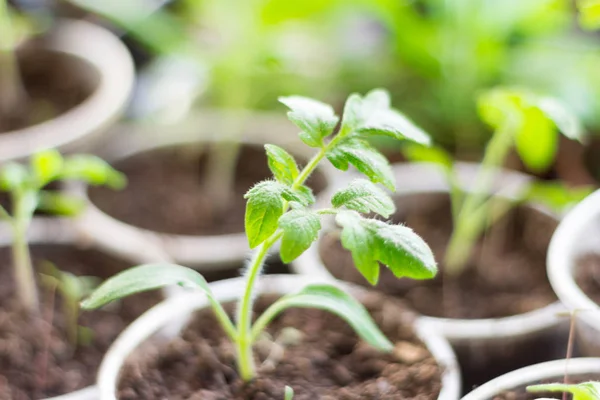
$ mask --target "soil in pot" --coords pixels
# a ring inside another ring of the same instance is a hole
[[[209,236],[244,232],[245,200],[243,196],[255,183],[271,176],[267,163],[265,152],[262,147],[244,145],[241,150],[236,169],[235,187],[225,210],[221,204],[215,204],[215,198],[203,187],[204,169],[206,164],[205,149],[197,145],[186,145],[159,149],[142,153],[115,163],[114,167],[127,174],[128,184],[124,190],[117,192],[101,187],[89,188],[89,195],[92,202],[104,212],[119,220],[143,229],[172,234]],[[316,194],[325,187],[325,177],[318,171],[309,178],[308,184]]]
[[[561,399],[566,399],[570,400],[574,397],[570,394],[566,394],[563,398],[563,393],[557,392],[543,392],[531,393],[526,391],[526,386],[537,384],[542,384],[564,382],[564,376],[559,376],[553,379],[546,379],[523,386],[512,390],[508,390],[498,394],[489,400],[535,400],[540,398]],[[600,380],[600,374],[589,374],[587,375],[579,375],[567,378],[569,383],[577,383],[591,381],[596,381]]]
[[[100,75],[87,62],[67,54],[44,50],[42,41],[25,47],[17,53],[22,82],[26,93],[24,101],[9,115],[0,115],[0,133],[5,133],[35,125],[51,119],[76,107],[91,95],[99,83]]]
[[[147,343],[128,360],[121,377],[118,399],[122,400],[145,399],[259,400],[282,400],[286,384],[295,390],[294,400],[423,399],[437,399],[441,386],[441,369],[426,348],[416,337],[412,329],[413,316],[396,301],[375,293],[367,296],[365,304],[382,330],[397,345],[394,354],[382,354],[359,340],[351,328],[339,318],[319,310],[305,309],[290,309],[281,314],[268,328],[269,336],[275,339],[259,341],[255,347],[259,377],[244,385],[236,373],[233,347],[220,328],[210,310],[198,311],[180,337],[167,343]],[[255,309],[260,312],[273,302],[274,296],[263,296],[257,301]],[[289,340],[291,329],[300,333],[298,341]],[[226,306],[231,314],[234,307],[231,303]],[[287,344],[281,337],[288,337]]]
[[[387,268],[382,268],[378,289],[385,293],[403,298],[417,311],[428,316],[464,319],[498,318],[520,314],[538,309],[555,302],[556,298],[546,276],[546,252],[552,234],[557,224],[553,218],[529,208],[515,208],[489,230],[476,245],[469,261],[468,269],[457,279],[445,280],[442,272],[435,279],[427,281],[397,280]],[[484,346],[467,343],[455,347],[463,373],[463,387],[467,391],[497,376],[517,368],[563,356],[566,351],[567,339],[552,332],[519,345]],[[435,193],[406,196],[397,201],[397,212],[393,218],[396,223],[404,223],[416,231],[431,246],[442,271],[444,254],[452,229],[449,198],[447,194]],[[364,285],[368,285],[353,265],[351,254],[343,248],[336,234],[325,235],[319,246],[320,255],[325,265],[333,275],[340,279]]]
[[[0,258],[3,264],[0,269],[0,400],[32,400],[64,394],[94,384],[98,365],[108,347],[125,327],[143,312],[162,299],[158,293],[144,293],[123,301],[103,310],[81,313],[79,324],[92,330],[93,334],[90,344],[78,346],[75,351],[67,335],[65,316],[60,296],[56,296],[50,288],[41,286],[42,311],[37,317],[26,314],[16,300],[10,252],[9,248],[0,248]],[[130,266],[126,263],[94,250],[77,248],[69,245],[32,245],[32,260],[38,269],[46,259],[62,270],[81,275],[91,275],[104,279]]]

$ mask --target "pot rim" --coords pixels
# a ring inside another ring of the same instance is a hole
[[[117,118],[125,107],[133,88],[134,76],[133,60],[126,47],[116,36],[106,29],[82,20],[60,19],[55,29],[51,31],[47,41],[49,50],[67,54],[83,60],[100,73],[98,87],[82,103],[68,111],[48,121],[21,129],[3,133],[0,137],[0,161],[4,161],[23,158],[45,148],[60,148],[100,131]]]
[[[593,358],[579,358],[556,360],[532,365],[519,369],[510,372],[494,379],[480,386],[464,396],[461,400],[488,400],[500,392],[524,385],[528,384],[532,384],[542,379],[563,376],[567,371],[570,376],[591,373],[591,372],[600,373],[600,358]]]
[[[600,228],[600,190],[596,190],[577,205],[566,215],[559,225],[551,240],[547,257],[547,271],[551,285],[559,298],[569,310],[576,311],[578,318],[600,332],[600,318],[592,312],[577,312],[580,311],[600,311],[600,306],[587,296],[576,283],[573,273],[576,266],[577,248],[582,245],[582,239],[581,232],[594,223]]]
[[[182,264],[188,264],[202,270],[213,271],[229,268],[245,260],[250,249],[244,232],[219,235],[188,235],[164,233],[138,227],[120,220],[104,212],[91,201],[85,184],[71,181],[67,186],[69,191],[84,199],[87,205],[83,213],[79,215],[76,222],[81,230],[95,241],[106,251],[113,252],[134,262],[139,262],[139,256],[149,244],[163,253],[161,260],[168,258]],[[232,111],[212,110],[207,109],[196,113],[184,121],[176,124],[162,126],[130,125],[121,125],[120,129],[129,131],[128,136],[116,140],[108,147],[101,151],[109,161],[117,161],[152,150],[191,144],[197,145],[222,141],[223,139],[215,134],[211,124],[241,115]],[[241,139],[242,144],[258,147],[270,142],[286,147],[293,153],[300,156],[309,157],[313,155],[313,149],[299,145],[300,141],[296,136],[296,130],[288,120],[273,113],[251,113],[246,115],[249,119],[250,134],[245,134]],[[325,164],[318,167],[325,180],[325,190],[337,179],[337,175],[331,166]],[[280,132],[281,128],[288,137],[282,138],[274,136],[272,132]],[[171,129],[178,134],[164,135],[164,129]]]
[[[423,322],[429,324],[453,342],[474,339],[496,339],[523,335],[560,324],[564,319],[562,315],[565,309],[559,301],[526,313],[500,318],[472,319],[457,319],[422,316]],[[394,176],[402,178],[396,181],[405,183],[397,188],[396,196],[408,195],[419,193],[447,193],[448,189],[443,170],[435,164],[425,163],[414,163],[410,164],[397,164],[393,165]],[[309,275],[331,280],[335,279],[327,269],[321,259],[317,244],[313,244],[305,253],[292,262],[292,269],[300,275]],[[505,170],[498,170],[499,176],[495,183],[497,187],[493,189],[495,194],[510,198],[516,196],[532,178],[522,173]],[[468,188],[478,170],[478,164],[458,162],[457,167],[460,183]],[[545,208],[531,205],[537,210],[555,219],[560,219]],[[336,190],[340,188],[341,183],[322,196],[328,200]],[[319,240],[327,233],[321,231]]]
[[[146,340],[156,333],[165,334],[164,327],[168,328],[167,336],[174,337],[186,323],[186,318],[193,312],[209,305],[205,295],[194,292],[183,292],[160,303],[149,310],[132,323],[117,339],[105,355],[99,369],[97,383],[100,400],[116,400],[115,394],[121,368],[127,357]],[[444,370],[442,378],[442,389],[437,400],[451,400],[458,399],[460,394],[460,372],[454,352],[447,340],[417,318],[414,327],[415,331],[439,364]],[[292,275],[267,275],[260,279],[257,286],[257,290],[262,293],[276,293],[283,294],[295,291],[300,287],[307,284],[323,282],[322,279],[304,276]],[[244,276],[210,283],[214,296],[221,302],[235,300],[243,290],[244,284]],[[366,292],[361,288],[340,282],[327,281],[345,288],[350,288],[356,293]]]

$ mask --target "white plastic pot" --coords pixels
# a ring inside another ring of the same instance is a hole
[[[202,236],[172,234],[157,232],[130,225],[111,216],[99,209],[87,196],[87,188],[80,184],[73,184],[69,189],[88,200],[88,206],[78,219],[78,227],[106,251],[115,253],[137,263],[149,243],[163,250],[165,254],[175,262],[204,270],[217,270],[239,265],[246,259],[249,249],[246,237],[243,232],[233,234]],[[215,142],[229,134],[214,127],[221,127],[226,119],[238,117],[240,115],[230,112],[206,110],[192,115],[180,123],[169,125],[123,125],[119,128],[127,135],[117,135],[118,139],[99,151],[100,155],[113,162],[144,152],[165,147],[192,145]],[[244,135],[241,139],[242,143],[260,147],[267,143],[276,144],[298,156],[310,158],[314,150],[301,143],[297,137],[297,129],[284,117],[267,113],[258,113],[248,118],[244,125]],[[325,178],[327,186],[335,174],[327,164],[318,168]]]
[[[86,21],[64,19],[59,21],[54,30],[50,33],[47,42],[47,50],[67,55],[82,60],[94,73],[82,73],[97,87],[91,95],[76,107],[45,122],[18,130],[1,133],[0,138],[0,162],[26,157],[41,149],[52,148],[69,149],[75,146],[82,146],[84,141],[105,130],[120,116],[127,103],[133,87],[134,77],[134,68],[132,59],[127,49],[117,37],[109,31]]]
[[[115,342],[106,354],[99,371],[97,385],[99,389],[100,400],[116,400],[116,392],[122,367],[128,356],[146,340],[157,333],[164,333],[165,328],[169,329],[168,337],[177,334],[177,330],[173,331],[174,326],[182,328],[189,317],[192,313],[209,305],[204,295],[200,295],[196,292],[188,292],[171,298],[157,305],[148,311],[130,325]],[[415,325],[415,331],[444,370],[442,378],[442,388],[438,400],[451,400],[458,399],[460,395],[460,374],[455,356],[448,342],[418,319]],[[258,287],[258,292],[264,294],[268,293],[282,295],[298,291],[302,286],[323,280],[291,275],[270,275],[261,277]],[[237,300],[243,291],[245,281],[242,277],[221,281],[211,284],[213,292],[218,301],[225,302]],[[353,287],[355,295],[360,299],[360,294],[365,292],[361,288]],[[349,286],[339,282],[339,285]]]
[[[568,309],[575,312],[577,325],[575,330],[580,350],[585,356],[600,356],[600,307],[581,290],[574,278],[574,272],[578,258],[588,253],[600,253],[600,189],[589,196],[572,209],[563,219],[552,238],[549,249],[547,262],[549,279],[556,294]]]
[[[566,343],[567,320],[559,315],[565,308],[557,302],[539,309],[519,315],[502,318],[486,319],[458,319],[440,318],[424,316],[423,321],[429,324],[431,328],[447,338],[453,346],[461,362],[477,370],[483,370],[489,366],[500,365],[495,361],[505,358],[509,348],[519,348],[530,349],[530,345],[542,346],[563,337]],[[396,164],[393,168],[397,186],[395,196],[399,197],[408,195],[434,193],[448,193],[448,187],[442,170],[431,164]],[[319,246],[315,244],[292,263],[292,269],[299,274],[326,279],[335,279],[325,266],[319,254]],[[517,196],[531,178],[524,174],[503,170],[495,179],[492,191],[495,195],[509,198]],[[468,189],[477,172],[478,164],[459,163],[457,170],[460,183]],[[328,202],[334,192],[339,189],[339,185],[321,196],[322,202]],[[559,357],[564,353],[559,353],[557,349],[552,350],[549,344],[548,355]],[[555,219],[549,212],[541,208],[535,208]],[[321,238],[326,234],[327,229],[322,229]]]
[[[490,400],[500,393],[529,385],[537,384],[543,381],[554,380],[557,382],[562,382],[566,373],[569,378],[575,378],[579,375],[597,374],[600,375],[600,358],[575,358],[567,360],[556,360],[529,366],[510,372],[492,380],[480,386],[462,398],[461,400]]]

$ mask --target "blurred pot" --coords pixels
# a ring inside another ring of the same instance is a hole
[[[149,243],[160,249],[174,262],[199,268],[205,270],[218,270],[240,265],[247,257],[249,251],[246,235],[242,232],[231,234],[201,236],[163,233],[137,227],[114,218],[98,208],[89,198],[86,186],[81,184],[70,184],[70,190],[87,199],[89,203],[77,222],[80,229],[106,251],[115,253],[135,263],[140,263],[140,256],[144,254]],[[166,125],[139,126],[124,125],[119,128],[124,134],[116,133],[116,139],[97,152],[111,162],[121,161],[138,154],[163,148],[193,146],[215,143],[230,134],[214,128],[222,126],[223,122],[240,116],[233,112],[206,110],[195,114],[176,124]],[[244,134],[240,139],[243,144],[260,147],[267,143],[279,145],[295,155],[308,159],[313,155],[314,150],[301,143],[297,136],[297,129],[285,118],[277,114],[261,113],[251,115],[244,124]],[[335,176],[334,168],[324,163],[319,169],[325,179],[325,189]]]
[[[46,43],[48,51],[60,54],[80,60],[87,70],[81,73],[82,80],[86,80],[85,84],[95,88],[91,94],[78,105],[50,120],[29,127],[2,133],[0,137],[0,162],[27,157],[37,151],[48,148],[58,148],[66,150],[81,147],[95,135],[101,133],[121,115],[127,103],[132,90],[134,79],[134,69],[130,54],[118,38],[107,30],[87,22],[63,19],[59,21],[55,29],[49,33]]]
[[[569,379],[575,378],[579,375],[585,375],[586,381],[590,379],[589,375],[598,375],[600,378],[600,358],[574,358],[574,359],[550,361],[525,367],[508,373],[492,380],[480,386],[462,398],[462,400],[488,400],[505,391],[516,389],[524,386],[547,382],[554,380],[553,382],[562,382],[566,373]]]
[[[464,371],[467,365],[470,371],[484,372],[488,370],[493,371],[511,367],[511,355],[532,353],[537,348],[550,359],[561,357],[565,354],[557,350],[556,341],[567,341],[567,322],[560,315],[564,310],[563,306],[557,302],[524,314],[500,318],[478,319],[455,319],[424,316],[423,321],[449,340],[456,352],[463,370],[463,375],[466,380],[475,379]],[[393,168],[398,187],[394,197],[401,202],[402,197],[418,194],[448,194],[448,188],[443,171],[433,164],[396,164]],[[326,279],[335,279],[324,263],[317,243],[292,263],[292,269],[299,274]],[[495,179],[492,191],[496,196],[515,197],[532,178],[518,172],[502,171]],[[478,164],[458,163],[456,167],[460,184],[467,189],[473,183],[478,169]],[[320,206],[326,207],[332,195],[345,185],[341,182],[322,195]],[[533,207],[536,212],[552,221],[557,218],[541,208]],[[328,229],[323,229],[318,242],[322,241]],[[332,220],[330,228],[335,224]]]
[[[548,266],[548,275],[553,288],[559,298],[569,310],[575,312],[577,325],[576,335],[582,354],[588,356],[600,356],[600,306],[586,295],[575,281],[574,274],[578,259],[585,254],[600,254],[600,191],[599,189],[577,205],[568,213],[560,224],[552,238],[549,249],[547,262]]]
[[[171,328],[175,326],[182,328],[192,313],[209,305],[205,296],[192,292],[173,297],[155,306],[130,325],[114,343],[111,349],[107,352],[99,370],[98,381],[100,400],[115,400],[118,382],[122,367],[128,356],[154,334],[163,332],[163,328],[168,328],[170,333],[165,336],[173,337],[179,333]],[[417,334],[444,370],[442,378],[442,388],[438,400],[453,400],[459,398],[460,390],[460,374],[454,353],[446,341],[427,325],[417,321],[415,328]],[[312,283],[319,282],[319,279],[286,275],[272,275],[262,277],[259,282],[257,292],[264,294],[275,294],[282,295],[298,291],[300,287]],[[245,279],[241,277],[212,283],[211,287],[216,298],[220,303],[237,300],[245,285]],[[357,287],[351,287],[358,299],[364,291]]]

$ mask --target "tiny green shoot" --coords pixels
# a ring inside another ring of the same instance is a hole
[[[252,322],[252,311],[257,281],[262,272],[263,263],[271,248],[280,241],[280,256],[286,262],[290,262],[307,250],[316,239],[321,228],[321,217],[332,214],[342,229],[342,244],[350,251],[359,271],[373,284],[377,282],[381,263],[387,266],[399,278],[429,279],[436,275],[437,267],[431,251],[425,242],[408,227],[386,223],[361,215],[374,212],[387,218],[395,209],[388,194],[376,185],[380,183],[392,190],[395,186],[389,163],[381,154],[367,143],[366,139],[377,134],[428,145],[429,137],[399,112],[391,108],[388,92],[375,89],[365,96],[352,94],[346,102],[339,131],[333,135],[339,120],[332,107],[318,101],[298,96],[284,97],[279,100],[289,108],[288,117],[301,130],[300,137],[305,144],[315,149],[314,155],[304,167],[300,168],[292,156],[282,148],[272,145],[265,145],[273,178],[258,183],[244,195],[247,200],[245,226],[249,244],[254,251],[245,275],[246,285],[237,306],[235,323],[214,296],[205,279],[196,271],[182,266],[163,264],[142,265],[123,272],[107,280],[82,304],[82,308],[93,309],[119,298],[139,292],[175,284],[199,290],[205,294],[224,332],[235,345],[238,373],[245,382],[250,380],[256,375],[252,347],[266,327],[279,314],[290,307],[315,308],[331,312],[346,321],[361,338],[380,351],[391,352],[393,345],[378,328],[363,305],[336,285],[323,283],[309,285],[276,301]],[[305,182],[318,165],[327,159],[338,169],[346,171],[351,164],[368,178],[356,180],[333,196],[331,208],[316,210],[312,208],[315,198]]]
[[[42,266],[42,270],[41,275],[43,283],[55,289],[61,295],[66,324],[67,337],[74,349],[77,345],[86,343],[89,335],[85,327],[79,326],[78,322],[80,309],[79,302],[85,297],[89,295],[92,291],[100,282],[99,278],[91,276],[80,276],[58,269],[53,263],[46,261]]]
[[[38,311],[38,295],[26,236],[29,225],[36,210],[63,215],[75,215],[83,208],[83,202],[55,191],[46,190],[45,187],[50,183],[63,180],[82,180],[94,185],[105,185],[118,189],[125,185],[125,177],[101,159],[90,155],[75,155],[64,158],[57,150],[45,150],[32,156],[28,165],[14,162],[3,165],[0,169],[0,190],[10,193],[11,207],[10,212],[0,205],[0,218],[10,226],[13,235],[12,248],[13,265],[17,287],[17,294],[22,304],[29,312]]]
[[[446,252],[444,272],[452,277],[458,275],[464,270],[473,245],[483,232],[519,202],[531,201],[542,202],[556,210],[584,197],[590,192],[590,188],[582,188],[570,189],[561,184],[537,182],[533,182],[520,194],[519,198],[510,200],[490,195],[497,171],[503,164],[511,149],[516,149],[524,164],[533,171],[543,172],[552,164],[558,150],[558,138],[559,132],[571,139],[578,140],[583,138],[583,130],[575,116],[560,102],[552,98],[539,96],[523,88],[501,88],[493,89],[483,94],[479,99],[479,111],[482,119],[495,130],[486,148],[480,169],[470,190],[464,190],[459,184],[452,156],[441,148],[410,145],[405,148],[404,153],[409,160],[433,162],[441,166],[445,172],[450,189],[454,229]]]
[[[591,381],[577,384],[566,384],[556,383],[527,386],[527,391],[532,392],[562,392],[571,393],[573,396],[573,400],[600,400],[600,383]]]
[[[284,400],[293,400],[294,394],[294,390],[290,386],[286,386],[284,390]]]

